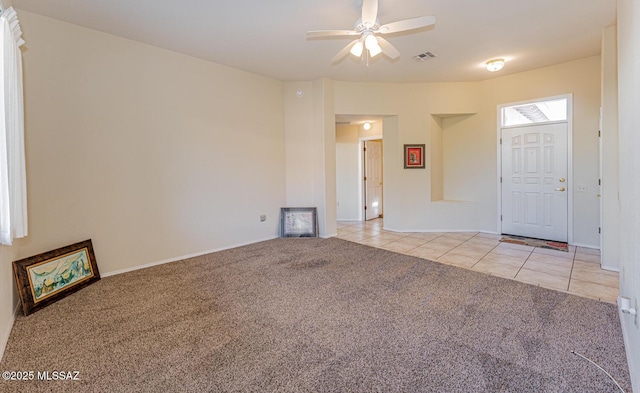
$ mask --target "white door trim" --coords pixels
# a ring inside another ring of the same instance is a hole
[[[373,135],[375,136],[360,137],[359,140],[358,162],[359,168],[359,174],[358,189],[359,201],[358,205],[359,213],[358,212],[359,221],[364,221],[364,180],[364,154],[363,156],[364,143],[365,141],[374,140],[383,140],[383,135]],[[383,213],[384,211],[384,188],[383,190]]]
[[[501,142],[502,128],[522,127],[524,125],[520,125],[509,127],[502,127],[501,122],[501,116],[502,108],[516,105],[561,99],[563,98],[567,99],[567,165],[567,188],[568,208],[567,217],[568,243],[573,245],[573,147],[573,140],[572,136],[573,124],[573,94],[560,95],[516,102],[501,104],[497,106],[497,141],[496,139],[497,147],[496,151],[497,161],[497,175],[496,179],[497,187],[497,233],[502,234],[502,222],[501,218],[502,208],[502,185],[500,181],[502,174],[502,150]],[[541,125],[551,123],[564,123],[565,121],[559,122],[537,123],[535,125]]]

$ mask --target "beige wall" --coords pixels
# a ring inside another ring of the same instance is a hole
[[[640,206],[637,199],[640,194],[640,156],[637,152],[640,142],[640,83],[640,2],[633,0],[618,0],[618,28],[617,32],[618,64],[619,142],[620,198],[620,295],[631,299],[632,306],[640,314]],[[640,315],[620,314],[634,391],[640,391]]]
[[[619,223],[620,218],[619,211],[620,207],[619,200],[619,162],[618,135],[617,66],[616,25],[603,30],[602,52],[602,126],[601,130],[602,178],[602,224],[601,264],[605,268],[619,271],[619,252],[620,244]]]
[[[318,208],[319,224],[320,235],[324,237],[337,236],[336,217],[336,159],[335,140],[336,136],[335,125],[334,98],[334,82],[325,78],[314,81],[314,147],[313,154],[318,165],[317,170],[314,174],[314,184],[315,204]]]
[[[261,240],[277,236],[279,207],[284,204],[284,167],[282,82],[273,80],[19,10],[26,46],[24,54],[27,167],[30,233],[21,250],[21,255],[30,255],[92,237],[100,271],[106,274],[160,261]],[[267,214],[267,222],[259,222],[259,214]]]
[[[285,148],[286,206],[293,207],[314,207],[314,200],[312,175],[315,165],[312,154],[313,148],[313,105],[314,99],[312,82],[291,82],[284,85],[285,134]]]
[[[491,232],[497,231],[497,105],[572,93],[574,98],[573,145],[574,183],[588,185],[588,193],[574,193],[574,244],[599,247],[598,152],[597,136],[600,100],[600,58],[597,56],[568,63],[474,83],[406,84],[389,84],[336,82],[336,112],[343,114],[397,115],[397,133],[385,129],[385,227],[398,231],[433,230],[477,230]],[[402,147],[410,143],[426,143],[429,154],[426,170],[403,170],[402,165]],[[441,194],[443,200],[436,201]]]
[[[316,207],[318,211],[318,220],[320,236],[329,237],[336,235],[336,148],[335,113],[333,109],[333,81],[326,79],[320,79],[310,82],[286,82],[284,88],[284,100],[285,126],[284,130],[286,187],[286,207]]]
[[[360,166],[359,159],[359,129],[362,127],[358,125],[336,125],[336,176],[337,220],[361,220],[359,197],[360,189],[361,189],[359,171]]]

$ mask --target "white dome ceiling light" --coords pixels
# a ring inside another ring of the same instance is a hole
[[[486,62],[486,69],[491,72],[496,72],[500,70],[504,67],[505,61],[503,58],[496,58],[498,59],[493,59]]]

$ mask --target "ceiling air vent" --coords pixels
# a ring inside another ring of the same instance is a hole
[[[423,62],[431,59],[437,57],[437,55],[432,52],[428,51],[414,56],[413,57],[416,61],[420,61]]]

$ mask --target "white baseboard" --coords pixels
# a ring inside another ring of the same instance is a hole
[[[273,236],[266,238],[248,242],[237,244],[200,252],[195,253],[163,260],[149,263],[132,267],[109,272],[100,275],[103,277],[107,277],[142,269],[155,266],[187,259],[225,250],[244,246],[260,242],[274,239],[279,237],[277,236]]]
[[[586,248],[592,249],[596,249],[598,250],[601,248],[598,246],[584,244],[578,243],[573,242],[575,243],[569,243],[569,245]]]
[[[330,234],[322,236],[320,236],[320,237],[325,239],[339,236],[336,234],[338,233],[333,233],[335,234]]]
[[[627,327],[629,324],[625,322],[624,318],[629,316],[620,311],[619,297],[617,302],[616,302],[622,330],[623,339],[627,361],[628,366],[631,380],[632,388],[633,392],[640,391],[640,364],[635,364],[631,351],[631,345],[629,339],[629,334],[632,333],[628,331]]]
[[[601,269],[609,271],[617,272],[620,273],[620,269],[619,267],[615,267],[603,265],[600,265]]]

